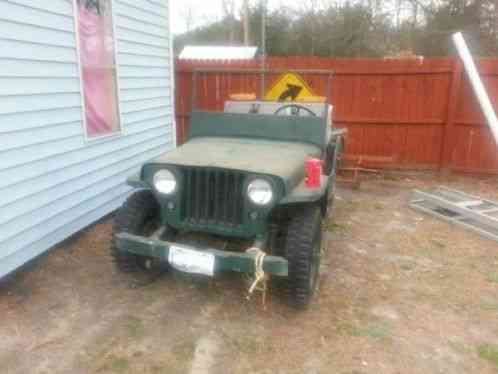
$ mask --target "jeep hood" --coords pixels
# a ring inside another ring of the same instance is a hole
[[[259,174],[264,174],[279,177],[284,183],[287,192],[303,179],[305,171],[304,164],[306,159],[312,157],[321,158],[321,148],[311,144],[295,142],[277,141],[249,138],[202,137],[192,139],[178,148],[151,161],[152,164],[164,164],[184,166],[213,167],[236,170]]]

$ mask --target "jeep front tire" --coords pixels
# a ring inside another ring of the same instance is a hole
[[[290,220],[286,239],[285,252],[289,267],[289,272],[287,280],[287,290],[289,301],[291,305],[301,309],[307,307],[317,287],[319,276],[322,240],[322,216],[319,206],[313,205],[311,206],[305,206],[296,210]]]
[[[137,280],[143,280],[139,278],[144,275],[157,275],[160,270],[160,266],[155,259],[126,252],[119,250],[116,244],[116,239],[115,235],[122,232],[142,236],[149,236],[158,227],[160,210],[157,202],[152,192],[148,190],[139,190],[130,195],[119,210],[118,210],[114,219],[112,246],[111,247],[111,254],[118,270],[124,273],[130,273],[138,276]]]

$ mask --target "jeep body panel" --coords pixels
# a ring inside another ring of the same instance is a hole
[[[176,228],[244,238],[261,237],[267,233],[267,218],[275,206],[305,179],[305,160],[310,157],[321,157],[323,151],[315,144],[263,139],[224,137],[196,137],[172,151],[146,163],[142,168],[140,179],[133,182],[135,186],[140,185],[153,191],[161,207],[162,222]],[[274,199],[270,204],[263,206],[253,205],[246,196],[248,184],[255,178],[264,178],[273,185]],[[159,194],[153,189],[153,177],[156,172],[165,168],[174,173],[178,182],[178,192],[170,196]],[[225,212],[216,211],[218,207]],[[231,187],[236,180],[237,186]],[[221,188],[222,197],[218,194]],[[324,193],[316,189],[317,193]],[[230,191],[228,185],[230,179]]]
[[[240,138],[206,137],[200,137],[192,139],[178,148],[147,163],[144,168],[152,167],[157,168],[168,165],[216,168],[235,170],[250,174],[271,176],[279,178],[283,184],[285,194],[289,193],[293,188],[303,180],[305,171],[304,165],[307,158],[321,158],[322,152],[316,145],[295,142],[277,141],[262,139]]]
[[[332,105],[318,102],[288,102],[250,101],[233,101],[229,100],[225,102],[224,111],[226,113],[239,113],[267,115],[272,115],[282,109],[283,106],[287,106],[290,104],[297,104],[308,109],[318,117],[322,119],[325,123],[325,134],[326,142],[328,143],[332,135],[333,123],[332,119],[334,107]],[[299,114],[301,118],[308,117],[312,114],[307,112],[303,112]],[[283,114],[288,114],[289,110],[284,110]]]
[[[246,113],[233,113],[201,112],[192,112],[189,139],[200,137],[232,137],[243,138],[262,139],[313,144],[324,150],[328,142],[327,135],[327,123],[326,119],[314,116],[271,115]]]

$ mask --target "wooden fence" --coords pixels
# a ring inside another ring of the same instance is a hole
[[[267,61],[267,69],[325,69],[334,71],[330,94],[331,102],[334,106],[334,121],[337,127],[348,127],[346,160],[375,168],[441,170],[486,174],[498,174],[498,148],[495,144],[459,61],[450,59],[400,60],[359,60],[293,57],[289,58],[272,58]],[[185,140],[188,133],[194,69],[226,69],[223,73],[199,74],[197,81],[197,104],[200,109],[221,110],[224,102],[231,93],[251,92],[262,93],[262,75],[255,73],[237,74],[227,69],[260,69],[259,61],[239,62],[206,62],[176,61],[176,99],[177,135],[179,144]],[[481,60],[478,65],[495,107],[498,108],[498,60]],[[302,76],[317,94],[326,96],[327,81],[323,76],[309,74]],[[269,88],[278,77],[269,75],[264,86]]]

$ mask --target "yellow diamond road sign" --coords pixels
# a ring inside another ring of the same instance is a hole
[[[308,85],[299,75],[292,73],[286,73],[277,80],[277,81],[267,93],[264,100],[273,101],[297,101],[302,100],[305,98],[314,97],[316,96]]]

